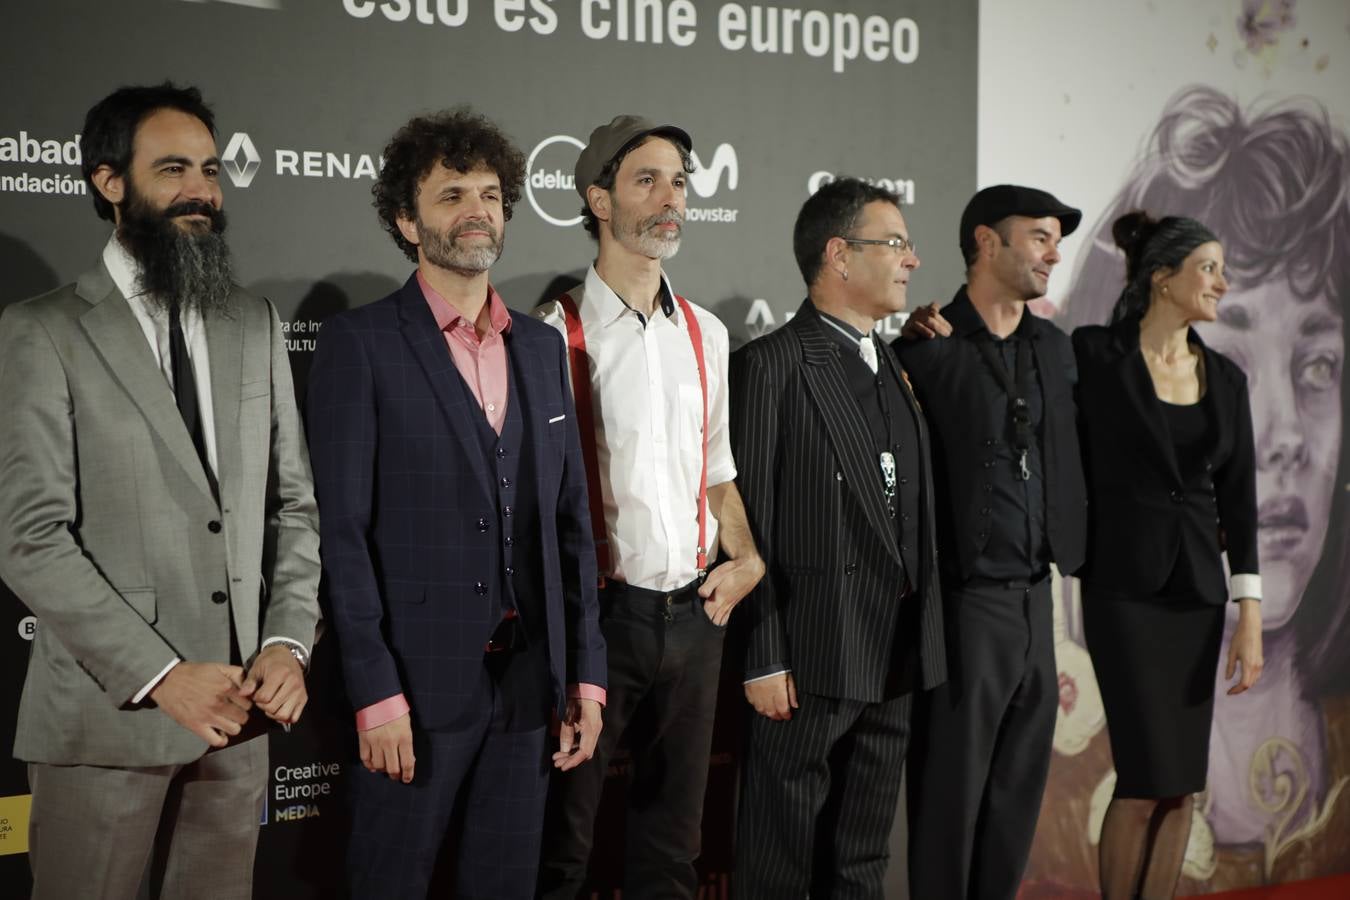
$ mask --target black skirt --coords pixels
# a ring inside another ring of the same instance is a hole
[[[1101,692],[1117,777],[1115,796],[1125,798],[1155,798],[1176,797],[1202,791],[1206,784],[1216,674],[1224,627],[1225,604],[1203,603],[1194,598],[1130,597],[1084,583],[1082,607],[1086,641]]]

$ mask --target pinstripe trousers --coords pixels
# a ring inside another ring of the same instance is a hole
[[[752,712],[742,773],[734,886],[736,900],[795,900],[809,896],[813,900],[881,900],[889,852],[889,837],[896,811],[910,729],[912,693],[876,704],[800,693],[799,706],[788,721],[774,721]]]

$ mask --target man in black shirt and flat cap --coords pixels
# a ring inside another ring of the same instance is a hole
[[[977,192],[961,216],[960,239],[968,280],[940,313],[932,306],[917,311],[894,346],[912,380],[932,433],[950,681],[927,693],[917,710],[909,772],[910,892],[915,898],[1014,898],[1031,846],[1048,770],[1058,697],[1058,680],[1053,648],[1050,563],[1067,575],[1079,567],[1084,556],[1086,494],[1075,425],[1073,390],[1077,375],[1070,338],[1054,325],[1027,312],[1027,302],[1045,295],[1050,274],[1059,260],[1058,243],[1078,226],[1082,214],[1042,190],[1004,184]]]

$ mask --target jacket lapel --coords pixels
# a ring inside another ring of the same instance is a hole
[[[165,377],[155,364],[144,334],[129,305],[117,289],[101,261],[97,268],[79,278],[75,292],[92,306],[80,318],[81,325],[105,363],[165,445],[169,453],[207,497],[213,496],[201,462],[176,404],[174,394]]]
[[[469,392],[461,387],[462,379],[447,348],[443,334],[438,328],[414,275],[405,284],[399,298],[399,314],[401,330],[414,356],[419,362],[446,417],[447,430],[459,446],[472,471],[474,480],[485,493],[491,481],[480,442],[474,432],[473,415],[482,415],[481,410],[471,409],[468,404]]]
[[[788,325],[797,333],[803,348],[803,376],[816,407],[826,425],[826,431],[841,465],[846,482],[894,561],[901,562],[894,529],[877,486],[879,464],[867,442],[869,427],[846,381],[842,364],[838,357],[836,345],[823,333],[813,305],[808,299]]]
[[[1128,318],[1112,326],[1120,354],[1120,374],[1127,399],[1134,408],[1140,422],[1145,423],[1148,434],[1146,443],[1157,465],[1177,483],[1181,482],[1179,466],[1163,411],[1139,345],[1138,322],[1137,318]]]
[[[538,433],[537,424],[531,416],[532,401],[543,399],[544,389],[540,375],[557,369],[556,365],[550,368],[546,366],[538,351],[536,343],[519,328],[519,320],[526,315],[512,310],[513,323],[510,333],[505,337],[512,380],[508,409],[515,408],[520,416],[524,440],[535,440]],[[555,483],[555,477],[545,477],[544,467],[553,457],[545,453],[535,452],[532,454],[537,485],[542,486]]]

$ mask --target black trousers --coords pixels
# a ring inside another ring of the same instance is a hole
[[[881,900],[889,852],[889,838],[897,806],[910,725],[912,693],[876,704],[798,693],[799,706],[788,721],[773,721],[752,711],[742,772],[733,896],[740,900],[781,900],[862,898]]]
[[[949,681],[922,696],[917,712],[908,786],[910,893],[917,900],[1014,899],[1028,858],[1047,777],[1058,702],[1058,679],[1053,647],[1050,581],[1048,577],[1033,586],[968,584],[947,592],[945,608],[949,633]]]
[[[415,771],[411,785],[392,780],[383,772],[371,773],[358,763],[352,766],[353,828],[348,848],[347,864],[352,898],[426,898],[438,855],[452,822],[462,819],[455,865],[455,896],[461,900],[528,900],[534,889],[550,760],[547,745],[552,694],[545,643],[541,640],[516,652],[485,654],[477,704],[458,728],[430,731],[413,728]]]
[[[608,647],[608,683],[604,725],[595,756],[571,772],[553,774],[548,801],[537,896],[573,900],[585,884],[598,809],[610,760],[622,741],[633,757],[625,826],[624,899],[694,898],[699,887],[693,863],[700,853],[702,817],[725,629],[710,622],[694,585],[671,594],[649,591],[611,582],[601,593],[601,629]]]

